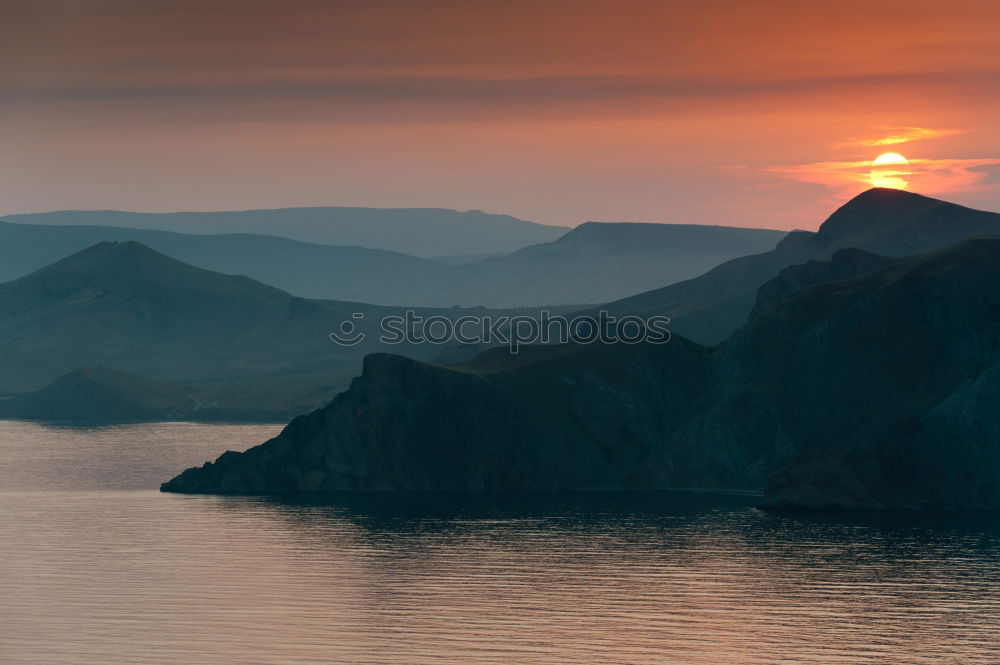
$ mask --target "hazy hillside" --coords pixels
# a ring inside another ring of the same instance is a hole
[[[632,314],[643,316],[662,314],[672,317],[672,330],[691,339],[708,344],[720,343],[745,321],[753,305],[757,289],[786,266],[815,259],[829,259],[838,249],[854,247],[893,257],[906,256],[941,248],[965,238],[980,235],[1000,234],[1000,214],[979,211],[896,189],[872,189],[856,197],[837,210],[815,233],[800,231],[790,233],[773,250],[759,255],[736,258],[692,279],[609,303],[602,308],[619,315]]]
[[[103,226],[57,226],[0,222],[0,281],[16,278],[99,242],[135,240],[176,259],[213,271],[244,275],[302,297],[362,301],[389,305],[448,307],[455,305],[501,307],[599,302],[690,277],[742,253],[768,250],[783,236],[783,232],[704,226],[648,224],[584,224],[552,243],[533,245],[504,257],[470,257],[457,266],[384,250],[305,243],[278,237],[249,234],[203,235]]]
[[[102,226],[53,226],[0,222],[0,281],[10,280],[46,266],[68,255],[103,241],[137,241],[173,258],[207,269],[224,273],[244,275],[302,297],[334,299],[347,299],[364,286],[389,280],[405,282],[446,269],[444,264],[395,252],[358,247],[311,244],[278,237],[249,234],[202,235]]]
[[[165,491],[225,493],[350,490],[450,490],[730,488],[762,489],[772,471],[793,464],[769,489],[788,504],[864,507],[1000,507],[1000,423],[995,401],[1000,370],[1000,239],[977,239],[915,258],[891,260],[856,251],[841,252],[832,264],[796,267],[762,292],[752,319],[724,344],[712,349],[676,337],[666,344],[533,347],[514,359],[492,350],[469,364],[446,368],[383,353],[366,358],[363,374],[325,408],[294,420],[277,438],[242,453],[227,453],[214,462],[187,471],[162,486]],[[836,468],[812,461],[818,455],[839,460]]]
[[[527,247],[507,256],[491,258],[404,280],[387,281],[352,293],[351,297],[364,301],[398,305],[411,304],[427,306],[480,305],[499,307],[594,303],[605,301],[694,277],[729,259],[772,249],[786,234],[779,231],[712,226],[633,223],[590,223],[580,225],[555,241]]]
[[[399,306],[445,307],[464,306],[510,307],[594,303],[605,301],[690,278],[732,258],[773,248],[785,234],[778,231],[711,226],[625,223],[585,223],[553,242],[531,245],[508,255],[489,257],[446,257],[450,264],[389,251],[359,247],[312,244],[279,237],[248,234],[207,235],[107,226],[27,224],[0,221],[0,280],[14,279],[98,242],[134,240],[181,261],[223,273],[245,275],[302,297],[358,301]]]
[[[39,391],[20,395],[0,402],[0,417],[24,420],[38,420],[80,423],[95,423],[184,420],[258,422],[275,422],[292,417],[300,411],[294,404],[262,407],[231,391],[213,389],[198,385],[153,378],[106,368],[80,368],[60,377]]]
[[[387,314],[400,314],[402,310],[356,303],[302,299],[245,277],[225,275],[187,265],[135,242],[105,242],[77,253],[39,271],[0,286],[0,392],[9,394],[36,390],[75,368],[102,366],[150,377],[198,384],[201,390],[224,390],[226,399],[240,397],[248,407],[280,412],[324,402],[358,372],[363,354],[381,350],[379,320]],[[327,336],[348,319],[369,335],[356,346],[335,345]],[[437,344],[392,346],[393,351],[430,359],[442,351]],[[454,318],[470,312],[450,309],[444,311],[418,310],[421,315],[438,314]],[[365,318],[351,318],[357,312]]]
[[[537,224],[505,215],[488,214],[483,212],[425,208],[405,209],[388,209],[341,207],[319,207],[221,212],[141,213],[114,211],[67,211],[6,216],[4,221],[26,224],[111,226],[163,230],[196,234],[220,234],[249,233],[277,236],[311,243],[354,246],[389,250],[422,257],[510,253],[528,245],[554,240],[566,232],[567,228]]]

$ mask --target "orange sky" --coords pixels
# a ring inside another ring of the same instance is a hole
[[[489,210],[549,223],[574,224],[591,219],[712,223],[812,229],[843,199],[865,188],[869,161],[882,152],[899,152],[911,160],[910,189],[985,208],[1000,209],[1000,30],[1000,2],[667,2],[370,0],[360,3],[307,0],[2,0],[0,9],[0,213],[76,208],[151,210],[222,209],[308,205],[426,206]]]

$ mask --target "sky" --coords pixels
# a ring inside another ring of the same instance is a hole
[[[901,153],[909,162],[889,175],[913,191],[995,211],[1000,205],[1000,2],[869,2],[601,0],[367,0],[363,2],[298,0],[0,0],[0,214],[68,209],[211,210],[330,205],[480,209],[550,224],[573,225],[586,221],[647,221],[813,229],[838,205],[871,186],[871,161],[885,152]]]

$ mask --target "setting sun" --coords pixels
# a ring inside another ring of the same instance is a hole
[[[908,160],[899,153],[891,152],[882,154],[873,160],[870,175],[870,182],[875,187],[905,189],[909,183],[904,177],[911,175]]]

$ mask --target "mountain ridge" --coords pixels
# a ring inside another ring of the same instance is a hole
[[[0,221],[0,280],[16,278],[102,240],[135,240],[186,263],[228,274],[243,274],[301,297],[368,302],[400,306],[449,307],[455,305],[501,307],[596,302],[688,278],[744,252],[771,248],[784,234],[776,231],[718,226],[587,222],[550,243],[531,245],[510,254],[465,261],[456,266],[386,250],[304,243],[286,238],[248,234],[208,235],[102,226],[65,226],[18,224]]]
[[[0,282],[17,278],[102,241],[135,240],[171,257],[196,266],[228,274],[242,274],[302,297],[341,299],[362,284],[392,280],[407,280],[444,269],[445,264],[396,252],[351,246],[318,245],[279,237],[250,234],[198,235],[162,231],[103,226],[66,226],[18,224],[0,221]]]
[[[196,234],[252,233],[278,236],[309,243],[356,246],[394,251],[425,258],[436,256],[508,253],[531,244],[555,239],[567,231],[566,227],[547,226],[506,215],[491,214],[476,210],[460,211],[438,208],[375,208],[326,206],[208,212],[141,213],[121,211],[61,211],[0,216],[0,221],[39,225],[107,225],[108,219],[115,220],[113,226],[174,231]]]
[[[238,389],[226,398],[244,395],[248,402],[270,408],[269,389],[280,404],[300,403],[294,399],[344,385],[358,371],[363,354],[389,348],[429,360],[440,353],[440,347],[407,342],[389,347],[381,343],[379,323],[384,316],[402,316],[409,310],[355,302],[299,298],[244,276],[227,275],[186,264],[133,241],[100,243],[21,278],[0,285],[0,394],[24,393],[41,389],[55,379],[80,366],[103,366],[154,378]],[[336,345],[329,336],[348,320],[367,336],[354,345]],[[415,315],[454,318],[469,314],[484,315],[482,310],[412,308]]]
[[[381,288],[369,289],[357,295],[367,300],[397,305],[449,306],[453,305],[530,306],[577,304],[599,302],[657,285],[668,284],[695,276],[733,257],[774,247],[784,236],[784,232],[763,229],[675,224],[586,222],[551,242],[528,246],[506,256],[490,258],[417,277],[406,282],[386,282]]]
[[[724,340],[746,320],[755,302],[757,289],[787,266],[816,259],[827,260],[839,249],[856,248],[892,257],[909,256],[941,248],[970,236],[1000,234],[1000,214],[972,209],[900,190],[874,188],[860,194],[838,208],[816,232],[792,231],[771,251],[735,258],[691,279],[607,303],[599,308],[617,316],[632,315],[642,316],[661,315],[671,316],[673,331],[705,344],[716,344]],[[595,313],[596,308],[583,313]]]

